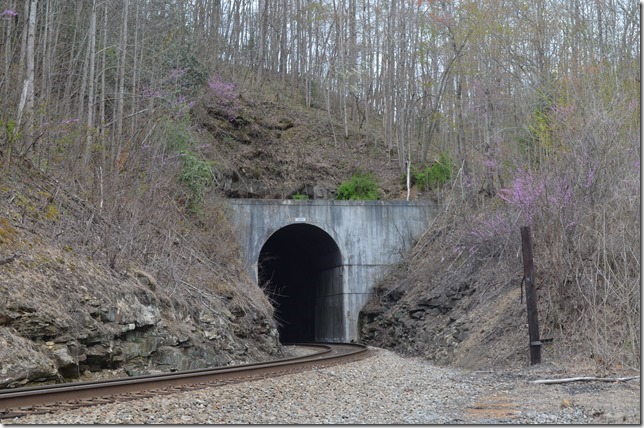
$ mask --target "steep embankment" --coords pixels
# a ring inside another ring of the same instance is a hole
[[[399,266],[378,285],[373,296],[361,312],[362,340],[369,344],[395,350],[405,355],[421,355],[436,363],[474,369],[490,368],[495,366],[512,367],[522,366],[528,363],[527,343],[528,337],[525,310],[525,300],[520,301],[521,261],[518,257],[515,263],[493,260],[478,260],[464,251],[445,253],[445,245],[454,231],[447,227],[429,230],[406,261]],[[546,347],[543,361],[552,361],[552,347]],[[552,333],[547,328],[543,337]]]
[[[0,343],[0,387],[14,386],[34,381],[73,378],[102,369],[117,369],[131,375],[158,370],[176,370],[228,364],[264,359],[280,353],[276,327],[272,317],[272,309],[260,291],[234,263],[223,267],[214,256],[195,245],[195,231],[188,228],[165,229],[141,220],[135,226],[155,236],[140,242],[140,255],[148,251],[160,264],[148,259],[147,267],[157,267],[158,276],[147,273],[143,258],[119,261],[111,269],[106,262],[115,258],[110,252],[124,246],[124,239],[139,239],[133,231],[116,232],[129,224],[106,223],[96,208],[35,168],[31,163],[19,161],[4,169],[0,186]],[[218,226],[224,230],[225,225],[221,219]]]
[[[362,340],[369,344],[393,349],[405,354],[421,355],[437,363],[473,369],[525,366],[529,364],[527,310],[522,291],[523,264],[518,219],[521,214],[499,198],[486,202],[486,207],[460,202],[461,192],[456,187],[453,192],[445,192],[441,213],[403,263],[381,281],[360,317]],[[623,370],[638,371],[640,364],[640,288],[639,239],[624,232],[639,224],[638,176],[627,170],[621,179],[599,182],[607,194],[592,210],[578,210],[584,200],[582,194],[567,214],[577,218],[576,222],[566,221],[561,209],[550,210],[547,199],[536,212],[532,230],[540,329],[540,339],[554,339],[542,347],[542,361],[579,369],[588,368],[595,373],[609,373]]]

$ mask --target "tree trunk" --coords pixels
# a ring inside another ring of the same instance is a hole
[[[257,81],[260,86],[262,81],[262,76],[265,66],[265,51],[267,43],[268,16],[268,12],[269,0],[260,1],[260,5],[259,7],[261,11],[260,16],[260,24],[259,33],[257,62],[256,66],[257,74]]]
[[[95,61],[96,51],[95,47],[96,43],[96,0],[93,0],[90,18],[90,24],[89,35],[90,37],[88,50],[89,52],[89,73],[88,82],[89,86],[88,93],[87,119],[86,126],[86,134],[83,158],[83,166],[85,169],[88,165],[91,153],[92,145],[92,136],[94,125],[94,91],[95,85],[94,81],[95,77]]]
[[[19,127],[24,114],[25,117],[25,142],[23,150],[23,155],[30,149],[33,143],[33,131],[34,89],[35,65],[35,38],[37,10],[37,0],[31,0],[29,8],[28,34],[26,52],[26,77],[23,89],[23,96],[19,107],[17,123]]]
[[[27,31],[22,31],[20,50],[20,56],[19,63],[21,72],[24,69],[26,61],[27,49],[28,29],[27,27]],[[23,10],[23,17],[30,17],[30,3],[25,0]],[[29,20],[26,25],[29,26]]]
[[[116,124],[116,129],[114,137],[116,140],[116,152],[112,162],[118,162],[120,158],[123,146],[123,121],[125,97],[125,68],[127,56],[127,40],[128,22],[129,0],[125,0],[124,3],[123,26],[121,31],[120,52],[121,56],[120,57],[118,73],[118,89],[116,95],[117,101]]]
[[[107,29],[108,7],[106,3],[104,6],[103,25],[103,30],[102,28],[103,36],[101,50],[101,85],[100,92],[99,111],[101,131],[104,132],[103,128],[106,123],[106,77],[107,67],[106,63],[107,41]]]

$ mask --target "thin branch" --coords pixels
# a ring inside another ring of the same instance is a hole
[[[590,381],[613,382],[623,382],[641,378],[638,376],[629,376],[631,377],[611,378],[587,377],[579,377],[556,379],[549,379],[535,380],[531,383],[540,384],[555,384],[572,382],[579,381]]]

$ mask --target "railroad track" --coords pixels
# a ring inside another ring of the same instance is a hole
[[[308,348],[315,351],[309,355],[265,362],[207,369],[194,370],[98,381],[58,384],[41,387],[31,387],[0,390],[0,419],[8,419],[32,414],[47,413],[55,410],[77,408],[118,401],[125,401],[210,387],[243,382],[295,373],[320,367],[326,367],[366,358],[368,354],[366,346],[357,344],[335,343],[309,343],[288,345]]]

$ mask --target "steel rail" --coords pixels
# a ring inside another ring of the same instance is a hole
[[[83,382],[49,385],[41,387],[30,387],[0,390],[0,418],[14,417],[30,413],[38,412],[38,406],[55,405],[62,403],[77,403],[78,408],[105,397],[110,397],[116,400],[118,396],[141,393],[147,391],[169,389],[173,392],[180,389],[197,385],[205,387],[218,382],[242,381],[285,374],[320,365],[335,364],[366,356],[367,347],[359,344],[333,343],[305,343],[301,344],[289,344],[319,349],[314,354],[265,362],[185,371],[88,382]]]

